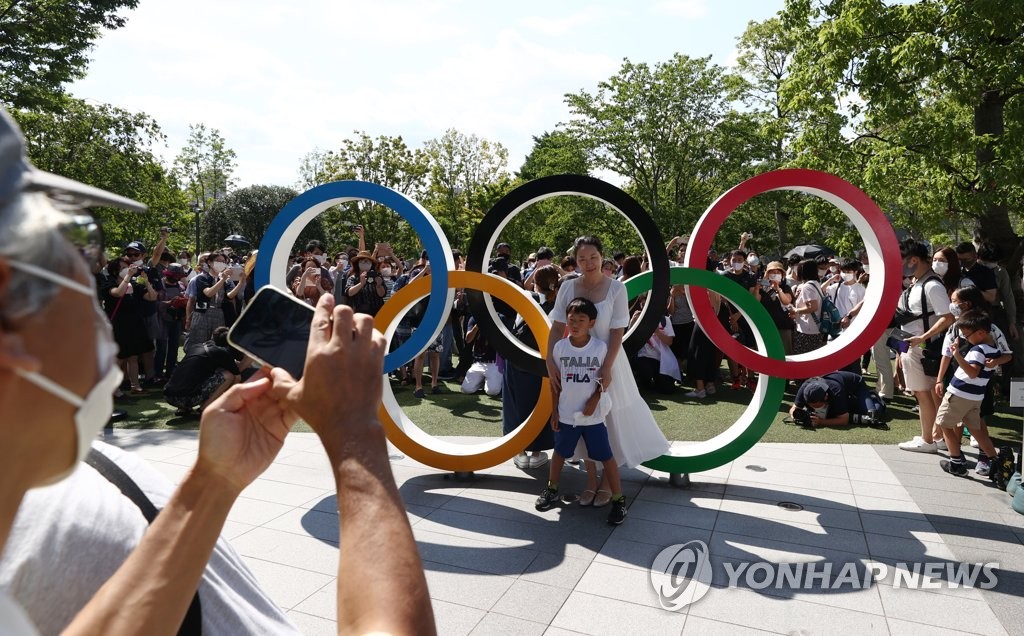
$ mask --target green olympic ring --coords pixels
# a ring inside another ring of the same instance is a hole
[[[759,441],[773,422],[778,408],[782,404],[786,379],[759,374],[753,400],[747,408],[729,428],[709,440],[673,448],[669,453],[643,463],[646,467],[660,471],[679,474],[706,471],[726,464],[740,457]],[[753,327],[758,346],[768,358],[785,360],[784,347],[773,320],[767,311],[755,297],[737,283],[715,272],[685,267],[670,267],[670,283],[696,286],[717,292],[732,303]],[[627,296],[631,299],[651,289],[653,276],[651,271],[647,271],[626,281]]]

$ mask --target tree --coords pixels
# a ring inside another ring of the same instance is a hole
[[[293,189],[279,186],[263,185],[256,185],[235,190],[214,202],[213,206],[202,218],[202,245],[207,248],[220,247],[225,237],[231,234],[240,234],[250,241],[254,248],[258,247],[267,229],[274,218],[298,193]],[[304,229],[297,240],[297,245],[303,247],[311,239],[324,240],[324,231],[321,221],[318,217]]]
[[[317,148],[305,155],[301,160],[299,168],[299,179],[295,186],[301,191],[308,190],[328,182],[332,179],[329,172],[327,163],[332,154]]]
[[[0,4],[0,100],[9,108],[40,110],[54,110],[59,108],[64,84],[84,76],[88,61],[87,53],[103,29],[116,29],[125,25],[127,19],[120,13],[122,9],[135,9],[139,0],[91,0],[87,2],[55,2],[48,0],[3,0]]]
[[[710,63],[710,58],[692,58],[677,53],[669,61],[650,66],[625,60],[617,75],[599,83],[596,93],[582,92],[565,95],[572,117],[566,128],[587,146],[596,167],[610,170],[631,180],[628,188],[663,229],[690,227],[704,207],[717,195],[716,188],[707,178],[718,160],[713,145],[714,132],[726,112],[723,69]]]
[[[393,189],[419,201],[426,188],[427,158],[423,150],[411,150],[401,136],[394,137],[383,135],[373,138],[361,131],[354,131],[354,136],[344,140],[337,151],[315,151],[307,155],[300,171],[306,184],[310,186],[337,180],[355,180],[371,182]],[[359,223],[365,227],[367,245],[372,249],[374,243],[387,242],[405,253],[411,253],[417,249],[419,240],[407,222],[393,210],[371,201],[356,201],[332,208],[320,216],[331,250],[338,250],[355,243],[356,236],[352,228]]]
[[[174,162],[176,175],[184,185],[189,201],[199,206],[200,210],[210,210],[215,202],[227,195],[236,182],[232,175],[236,166],[236,153],[227,146],[218,129],[212,128],[208,130],[204,123],[189,125],[190,134],[186,145],[180,152]]]
[[[424,148],[428,163],[429,186],[424,198],[427,208],[432,211],[454,247],[464,248],[468,245],[469,230],[482,218],[488,208],[513,186],[507,170],[508,151],[501,144],[449,129],[441,137],[427,141]]]
[[[1024,203],[1024,142],[1021,134],[1024,82],[1020,64],[1024,50],[1024,4],[1011,0],[934,0],[895,4],[877,0],[788,0],[781,18],[797,44],[792,73],[785,90],[793,107],[811,113],[800,141],[801,160],[818,161],[860,173],[862,186],[901,224],[924,226],[934,234],[956,228],[962,218],[974,220],[976,232],[1000,245],[1010,267],[1018,273],[1022,246],[1017,232],[1019,219],[1011,219],[1009,211]],[[839,106],[840,119],[832,114]]]
[[[94,212],[103,222],[107,245],[114,247],[139,239],[152,244],[161,226],[170,226],[180,231],[189,227],[189,216],[185,197],[168,171],[154,156],[153,147],[165,139],[157,123],[145,113],[134,113],[105,104],[93,105],[80,100],[60,97],[61,109],[51,112],[34,112],[16,109],[11,112],[25,133],[29,158],[39,168],[141,201],[150,207],[149,213],[141,214],[98,208]],[[172,244],[183,239],[176,234],[172,238]],[[178,247],[187,247],[188,243],[182,242]]]

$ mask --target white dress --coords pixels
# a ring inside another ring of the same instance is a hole
[[[647,404],[639,392],[625,353],[621,348],[613,363],[611,388],[608,392],[611,402],[611,409],[605,421],[610,443],[615,458],[619,466],[634,467],[668,452],[670,444],[656,423]],[[624,284],[611,278],[609,288],[604,300],[595,304],[598,313],[595,325],[591,332],[593,336],[608,343],[611,328],[628,328],[629,320],[627,294]],[[549,315],[551,321],[565,324],[567,320],[565,309],[569,302],[578,296],[575,292],[577,278],[565,281],[559,290],[555,305]],[[577,458],[586,457],[585,445],[581,442],[577,449]]]

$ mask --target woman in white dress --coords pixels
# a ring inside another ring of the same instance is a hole
[[[577,297],[588,298],[598,309],[596,324],[591,332],[593,336],[608,343],[608,355],[599,372],[603,384],[611,399],[611,410],[605,421],[613,454],[620,466],[633,467],[667,452],[670,445],[655,421],[647,404],[639,393],[626,356],[622,352],[622,340],[630,319],[625,284],[602,275],[602,244],[596,237],[584,236],[575,241],[574,252],[580,277],[563,281],[551,313],[552,329],[548,344],[547,365],[553,390],[560,386],[559,374],[552,357],[553,344],[564,337],[566,325],[566,306]],[[612,494],[604,482],[597,488],[596,465],[587,461],[588,484],[580,499],[580,505],[606,505]],[[576,454],[582,454],[579,446]]]

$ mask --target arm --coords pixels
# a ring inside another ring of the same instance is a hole
[[[204,411],[200,433],[199,458],[175,493],[146,532],[138,547],[73,620],[64,634],[147,634],[172,633],[184,617],[227,515],[239,493],[272,462],[294,422],[269,395],[270,381],[264,377],[257,381],[232,387]]]
[[[164,227],[160,229],[158,244],[153,249],[149,262],[149,267],[155,267],[160,263],[160,258],[165,250],[166,242],[169,236],[169,228]]]
[[[917,346],[946,331],[955,321],[954,317],[950,314],[946,314],[939,317],[935,324],[923,334],[920,336],[916,336],[906,340],[912,346]]]
[[[208,298],[212,298],[216,296],[219,291],[223,288],[226,279],[223,274],[219,276],[212,286],[207,287],[202,290],[203,295]]]
[[[953,356],[959,365],[961,370],[971,379],[977,378],[985,365],[967,361],[965,357],[960,354],[959,347],[959,338],[954,339],[951,349]]]
[[[359,238],[358,243],[358,251],[366,251],[365,232],[365,228],[361,225],[356,226],[356,232]]]
[[[354,314],[348,306],[335,306],[332,295],[324,295],[318,303],[312,324],[303,379],[296,383],[283,369],[273,369],[275,395],[315,430],[323,442],[340,496],[338,500],[340,551],[337,596],[339,634],[377,632],[434,634],[433,614],[423,569],[405,509],[396,486],[387,455],[385,435],[375,413],[382,385],[382,371],[386,342],[382,334],[374,330],[372,316]]]
[[[242,277],[226,295],[228,298],[233,300],[239,296],[246,286],[247,278],[243,273]]]
[[[143,296],[143,299],[147,301],[156,301],[158,297],[157,291],[153,288],[151,283],[147,275],[144,272],[141,274],[144,279],[144,283],[146,291]]]
[[[195,297],[188,297],[186,304],[184,330],[189,332],[191,325],[191,320],[196,301]]]

